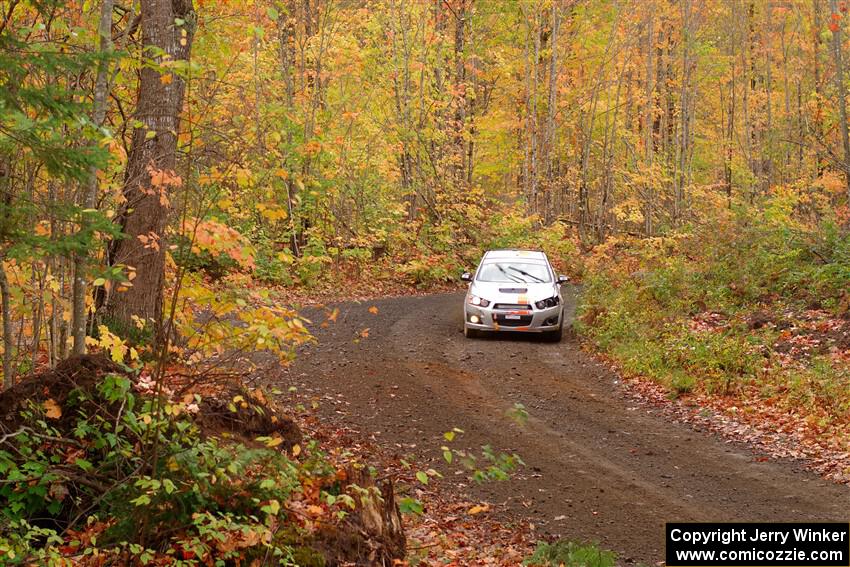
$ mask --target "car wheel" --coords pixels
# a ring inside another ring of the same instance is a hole
[[[478,338],[480,335],[478,330],[469,328],[466,324],[464,324],[463,333],[464,331],[464,336],[467,338]]]
[[[547,339],[551,342],[556,343],[561,342],[563,335],[563,324],[556,330],[547,332]]]

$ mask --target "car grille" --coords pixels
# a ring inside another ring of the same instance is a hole
[[[494,305],[494,309],[520,310],[531,310],[531,304],[520,304],[502,303],[498,303]]]
[[[514,327],[527,326],[531,324],[533,317],[534,316],[530,315],[520,316],[519,319],[508,319],[503,315],[495,315],[494,320],[498,325],[506,327]]]

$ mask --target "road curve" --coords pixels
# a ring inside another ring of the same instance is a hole
[[[673,421],[623,395],[615,375],[581,351],[573,339],[555,345],[521,335],[469,341],[461,333],[461,294],[435,295],[340,304],[336,323],[320,328],[324,317],[315,312],[313,330],[320,342],[306,348],[280,379],[305,391],[337,397],[338,404],[324,404],[321,411],[330,419],[340,419],[391,447],[398,443],[420,457],[419,465],[451,472],[440,456],[441,434],[457,426],[466,432],[453,443],[458,448],[476,448],[488,443],[498,450],[518,452],[526,464],[521,475],[509,481],[461,487],[473,498],[503,505],[506,514],[531,519],[543,533],[574,539],[594,540],[618,552],[625,561],[654,563],[664,559],[663,525],[667,521],[849,521],[850,490],[803,471],[793,463],[759,460],[749,449]],[[516,402],[524,405],[530,417],[523,426],[505,414]],[[574,297],[566,306],[573,313]],[[359,336],[368,327],[368,338]]]

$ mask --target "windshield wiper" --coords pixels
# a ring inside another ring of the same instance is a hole
[[[520,278],[518,278],[518,277],[508,273],[500,264],[495,264],[498,269],[511,281],[517,283],[528,283],[524,280]]]
[[[509,266],[509,269],[517,272],[535,280],[540,283],[546,283],[546,280],[543,279],[535,276],[529,273],[519,269],[513,266]],[[523,283],[529,283],[524,280],[523,279]]]

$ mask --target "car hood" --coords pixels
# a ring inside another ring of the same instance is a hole
[[[474,282],[470,287],[470,293],[491,301],[495,303],[532,303],[558,295],[557,283],[537,283],[527,284],[484,282]]]

